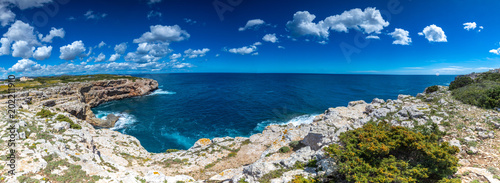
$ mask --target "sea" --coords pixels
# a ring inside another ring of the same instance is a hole
[[[147,150],[155,153],[164,152],[168,149],[189,149],[199,138],[230,137],[248,137],[256,133],[262,132],[265,127],[271,124],[289,124],[298,125],[306,123],[311,123],[315,116],[321,114],[330,107],[347,106],[348,102],[358,100],[363,100],[369,103],[375,98],[386,99],[397,99],[398,94],[408,94],[414,96],[418,93],[423,92],[426,87],[434,85],[448,85],[456,76],[446,75],[358,75],[326,74],[280,74],[214,73],[174,73],[170,74],[142,74],[133,76],[155,79],[159,84],[159,89],[148,95],[104,103],[92,109],[98,118],[105,119],[108,114],[114,114],[120,117],[115,126],[111,129],[136,137]]]

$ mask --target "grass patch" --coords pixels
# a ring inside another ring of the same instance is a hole
[[[82,128],[79,124],[75,123],[68,117],[60,114],[60,116],[59,114],[56,118],[57,121],[61,121],[68,122],[70,124],[70,128],[75,129],[80,129]]]
[[[288,146],[284,146],[280,148],[279,151],[281,153],[286,153],[290,151],[290,148]]]
[[[52,113],[50,110],[44,109],[40,109],[42,110],[38,112],[37,111],[36,116],[38,116],[42,118],[49,118],[53,117],[56,113]]]

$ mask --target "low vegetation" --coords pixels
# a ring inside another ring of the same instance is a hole
[[[404,127],[396,127],[384,122],[375,123],[371,121],[361,128],[340,134],[340,141],[342,145],[333,144],[325,149],[327,153],[330,157],[334,158],[339,166],[338,175],[330,175],[339,181],[358,182],[453,182],[457,180],[449,180],[448,176],[452,175],[457,171],[458,159],[454,156],[459,150],[457,147],[449,146],[447,142],[441,143],[438,142],[439,135],[434,134],[426,135],[416,132]]]
[[[56,118],[56,120],[60,121],[64,121],[69,123],[70,124],[70,128],[75,129],[81,129],[82,127],[78,124],[73,122],[69,117],[62,115],[58,115]]]
[[[487,73],[482,73],[474,80],[467,76],[463,76],[457,77],[455,81],[451,82],[449,88],[452,92],[452,95],[458,100],[464,103],[487,109],[491,109],[495,108],[500,107],[500,73],[495,73],[485,72]]]
[[[41,111],[36,113],[36,116],[38,116],[42,118],[49,118],[53,117],[56,113],[53,113],[49,110],[45,109],[41,109]]]
[[[61,83],[78,82],[95,81],[102,80],[125,79],[129,79],[133,81],[140,78],[129,76],[122,75],[100,74],[95,75],[86,75],[72,76],[68,75],[60,76],[42,77],[38,77],[28,81],[21,81],[18,79],[14,82],[16,89],[16,91],[28,89],[32,89],[48,87],[57,85]],[[3,84],[0,88],[0,94],[8,93],[8,86]]]

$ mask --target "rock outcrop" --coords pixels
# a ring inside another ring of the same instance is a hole
[[[498,123],[500,116],[496,111],[481,109],[460,103],[452,98],[446,87],[440,87],[438,91],[428,94],[424,92],[416,96],[400,95],[394,100],[373,99],[371,103],[360,101],[349,102],[347,107],[329,108],[322,114],[315,117],[314,122],[297,126],[291,124],[267,126],[263,132],[247,137],[228,137],[209,139],[199,139],[189,150],[169,150],[165,153],[149,153],[141,146],[139,141],[134,137],[104,128],[97,129],[89,123],[87,108],[107,101],[145,94],[157,86],[157,83],[146,80],[136,85],[129,81],[105,81],[94,84],[86,83],[73,88],[47,89],[19,94],[35,102],[19,113],[18,133],[16,135],[19,155],[18,172],[15,177],[7,177],[5,182],[16,182],[20,180],[45,180],[53,175],[62,179],[81,178],[81,183],[91,179],[97,182],[207,182],[261,182],[288,183],[298,175],[309,177],[326,177],[335,173],[338,168],[334,160],[325,153],[324,148],[338,142],[340,133],[361,127],[370,121],[386,120],[393,125],[412,128],[418,125],[428,125],[434,122],[442,132],[446,130],[447,134],[442,140],[460,148],[461,152],[457,156],[460,160],[461,167],[455,177],[461,176],[465,183],[474,180],[495,182],[494,170],[499,170],[500,160],[497,149],[500,142],[498,135]],[[82,129],[73,129],[68,122],[57,121],[54,117],[42,118],[35,115],[43,106],[54,113],[68,116],[77,124],[81,125]],[[5,109],[0,116],[0,127],[4,128],[8,124]],[[3,142],[8,140],[7,132],[0,131]],[[0,143],[0,148],[5,148],[6,143]],[[0,151],[0,156],[6,155],[6,151]],[[0,171],[3,177],[6,169]],[[69,174],[70,167],[73,172]]]
[[[27,106],[28,103],[35,105],[40,105],[48,107],[58,108],[71,114],[79,119],[85,120],[95,126],[104,127],[113,127],[117,119],[113,118],[109,120],[105,120],[97,119],[91,110],[92,107],[95,107],[105,102],[138,96],[145,95],[158,88],[158,84],[157,81],[150,79],[137,79],[133,80],[129,79],[117,79],[115,80],[108,80],[85,82],[74,82],[61,84],[57,86],[35,90],[24,91],[15,93],[16,99],[21,106]],[[0,96],[0,103],[4,103],[2,100],[4,100],[9,96],[5,94]]]

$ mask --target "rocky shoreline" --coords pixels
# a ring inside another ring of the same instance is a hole
[[[411,128],[431,122],[437,124],[440,130],[448,133],[443,139],[460,148],[458,156],[461,166],[455,176],[460,176],[463,182],[475,180],[499,182],[489,170],[493,168],[500,169],[500,151],[498,133],[500,114],[492,110],[485,110],[461,103],[453,99],[446,87],[439,87],[438,91],[430,93],[421,93],[416,96],[400,95],[394,100],[375,99],[370,103],[359,101],[349,102],[347,107],[330,108],[316,118],[312,124],[292,125],[273,125],[266,127],[262,133],[255,134],[248,138],[240,137],[229,137],[198,140],[189,150],[170,150],[165,153],[148,153],[136,138],[107,129],[97,129],[92,126],[98,123],[87,117],[91,115],[90,107],[107,101],[146,94],[159,86],[155,80],[117,81],[99,81],[98,84],[76,83],[56,89],[43,89],[24,95],[24,101],[32,97],[19,111],[18,133],[17,138],[19,158],[17,173],[15,177],[4,176],[6,169],[0,169],[2,176],[0,182],[44,181],[61,182],[77,177],[84,182],[255,182],[289,182],[297,175],[320,177],[334,173],[337,168],[333,159],[329,158],[322,149],[331,143],[338,143],[339,135],[343,132],[361,127],[370,121],[387,120],[393,125],[402,126]],[[67,116],[75,123],[81,125],[81,129],[73,129],[65,122],[57,121],[58,114]],[[43,107],[56,115],[49,117],[41,117],[36,115]],[[6,114],[0,120],[0,128],[6,128]],[[7,132],[1,131],[2,140],[6,140]],[[0,148],[5,149],[6,143],[1,142]],[[7,152],[1,151],[0,156],[4,156]]]

